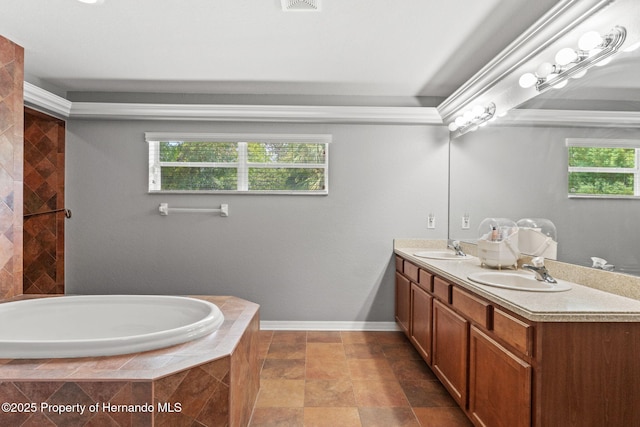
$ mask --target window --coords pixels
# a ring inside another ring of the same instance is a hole
[[[568,192],[570,197],[640,198],[640,141],[631,140],[589,139],[567,139],[566,144],[568,148]]]
[[[328,195],[328,145],[331,140],[331,135],[248,135],[226,134],[179,134],[146,132],[145,137],[149,145],[149,192],[178,193],[312,194]]]

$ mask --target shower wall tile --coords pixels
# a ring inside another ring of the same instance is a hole
[[[24,151],[24,215],[40,213],[65,208],[64,197],[64,172],[65,122],[27,108],[25,112]],[[64,294],[64,226],[65,216],[62,212],[27,217],[24,221],[24,259],[23,292],[27,294]]]
[[[22,144],[23,134],[23,87],[24,49],[4,37],[0,36],[0,300],[10,298],[22,294],[22,228],[23,220],[22,216],[23,154]]]

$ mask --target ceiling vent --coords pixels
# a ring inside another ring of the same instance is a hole
[[[281,3],[283,11],[320,11],[320,4],[321,0],[281,0]]]

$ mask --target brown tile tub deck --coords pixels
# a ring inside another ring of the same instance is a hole
[[[259,387],[260,366],[258,359],[259,305],[235,297],[223,296],[196,296],[218,305],[226,318],[219,330],[205,337],[186,343],[154,351],[107,357],[55,359],[0,359],[0,403],[22,404],[0,411],[0,425],[49,426],[192,426],[244,426],[248,424]],[[66,407],[70,412],[60,415],[55,411],[65,407],[52,405],[77,405]],[[78,413],[83,404],[84,414]]]

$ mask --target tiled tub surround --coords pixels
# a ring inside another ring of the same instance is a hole
[[[394,242],[394,252],[420,266],[424,267],[451,281],[532,321],[571,322],[640,322],[640,277],[603,271],[545,259],[545,265],[553,277],[577,283],[570,291],[549,293],[539,292],[533,293],[481,285],[466,279],[469,274],[490,269],[481,267],[479,259],[474,257],[466,260],[452,261],[420,258],[412,255],[419,250],[440,249],[446,248],[446,241],[439,240],[399,239]],[[466,244],[463,248],[468,254],[473,255],[475,246]],[[519,263],[528,262],[531,258],[525,257]]]
[[[6,402],[35,404],[36,412],[0,412],[0,425],[49,426],[208,426],[244,426],[248,424],[259,387],[258,337],[259,333],[259,305],[234,297],[197,296],[218,305],[225,317],[225,321],[218,331],[197,340],[164,349],[126,355],[94,358],[21,360],[17,359],[0,359],[0,401]],[[70,407],[71,413],[57,414],[53,405],[75,405],[85,405],[84,414],[79,413],[80,406]],[[136,405],[141,405],[134,409],[116,405]]]

